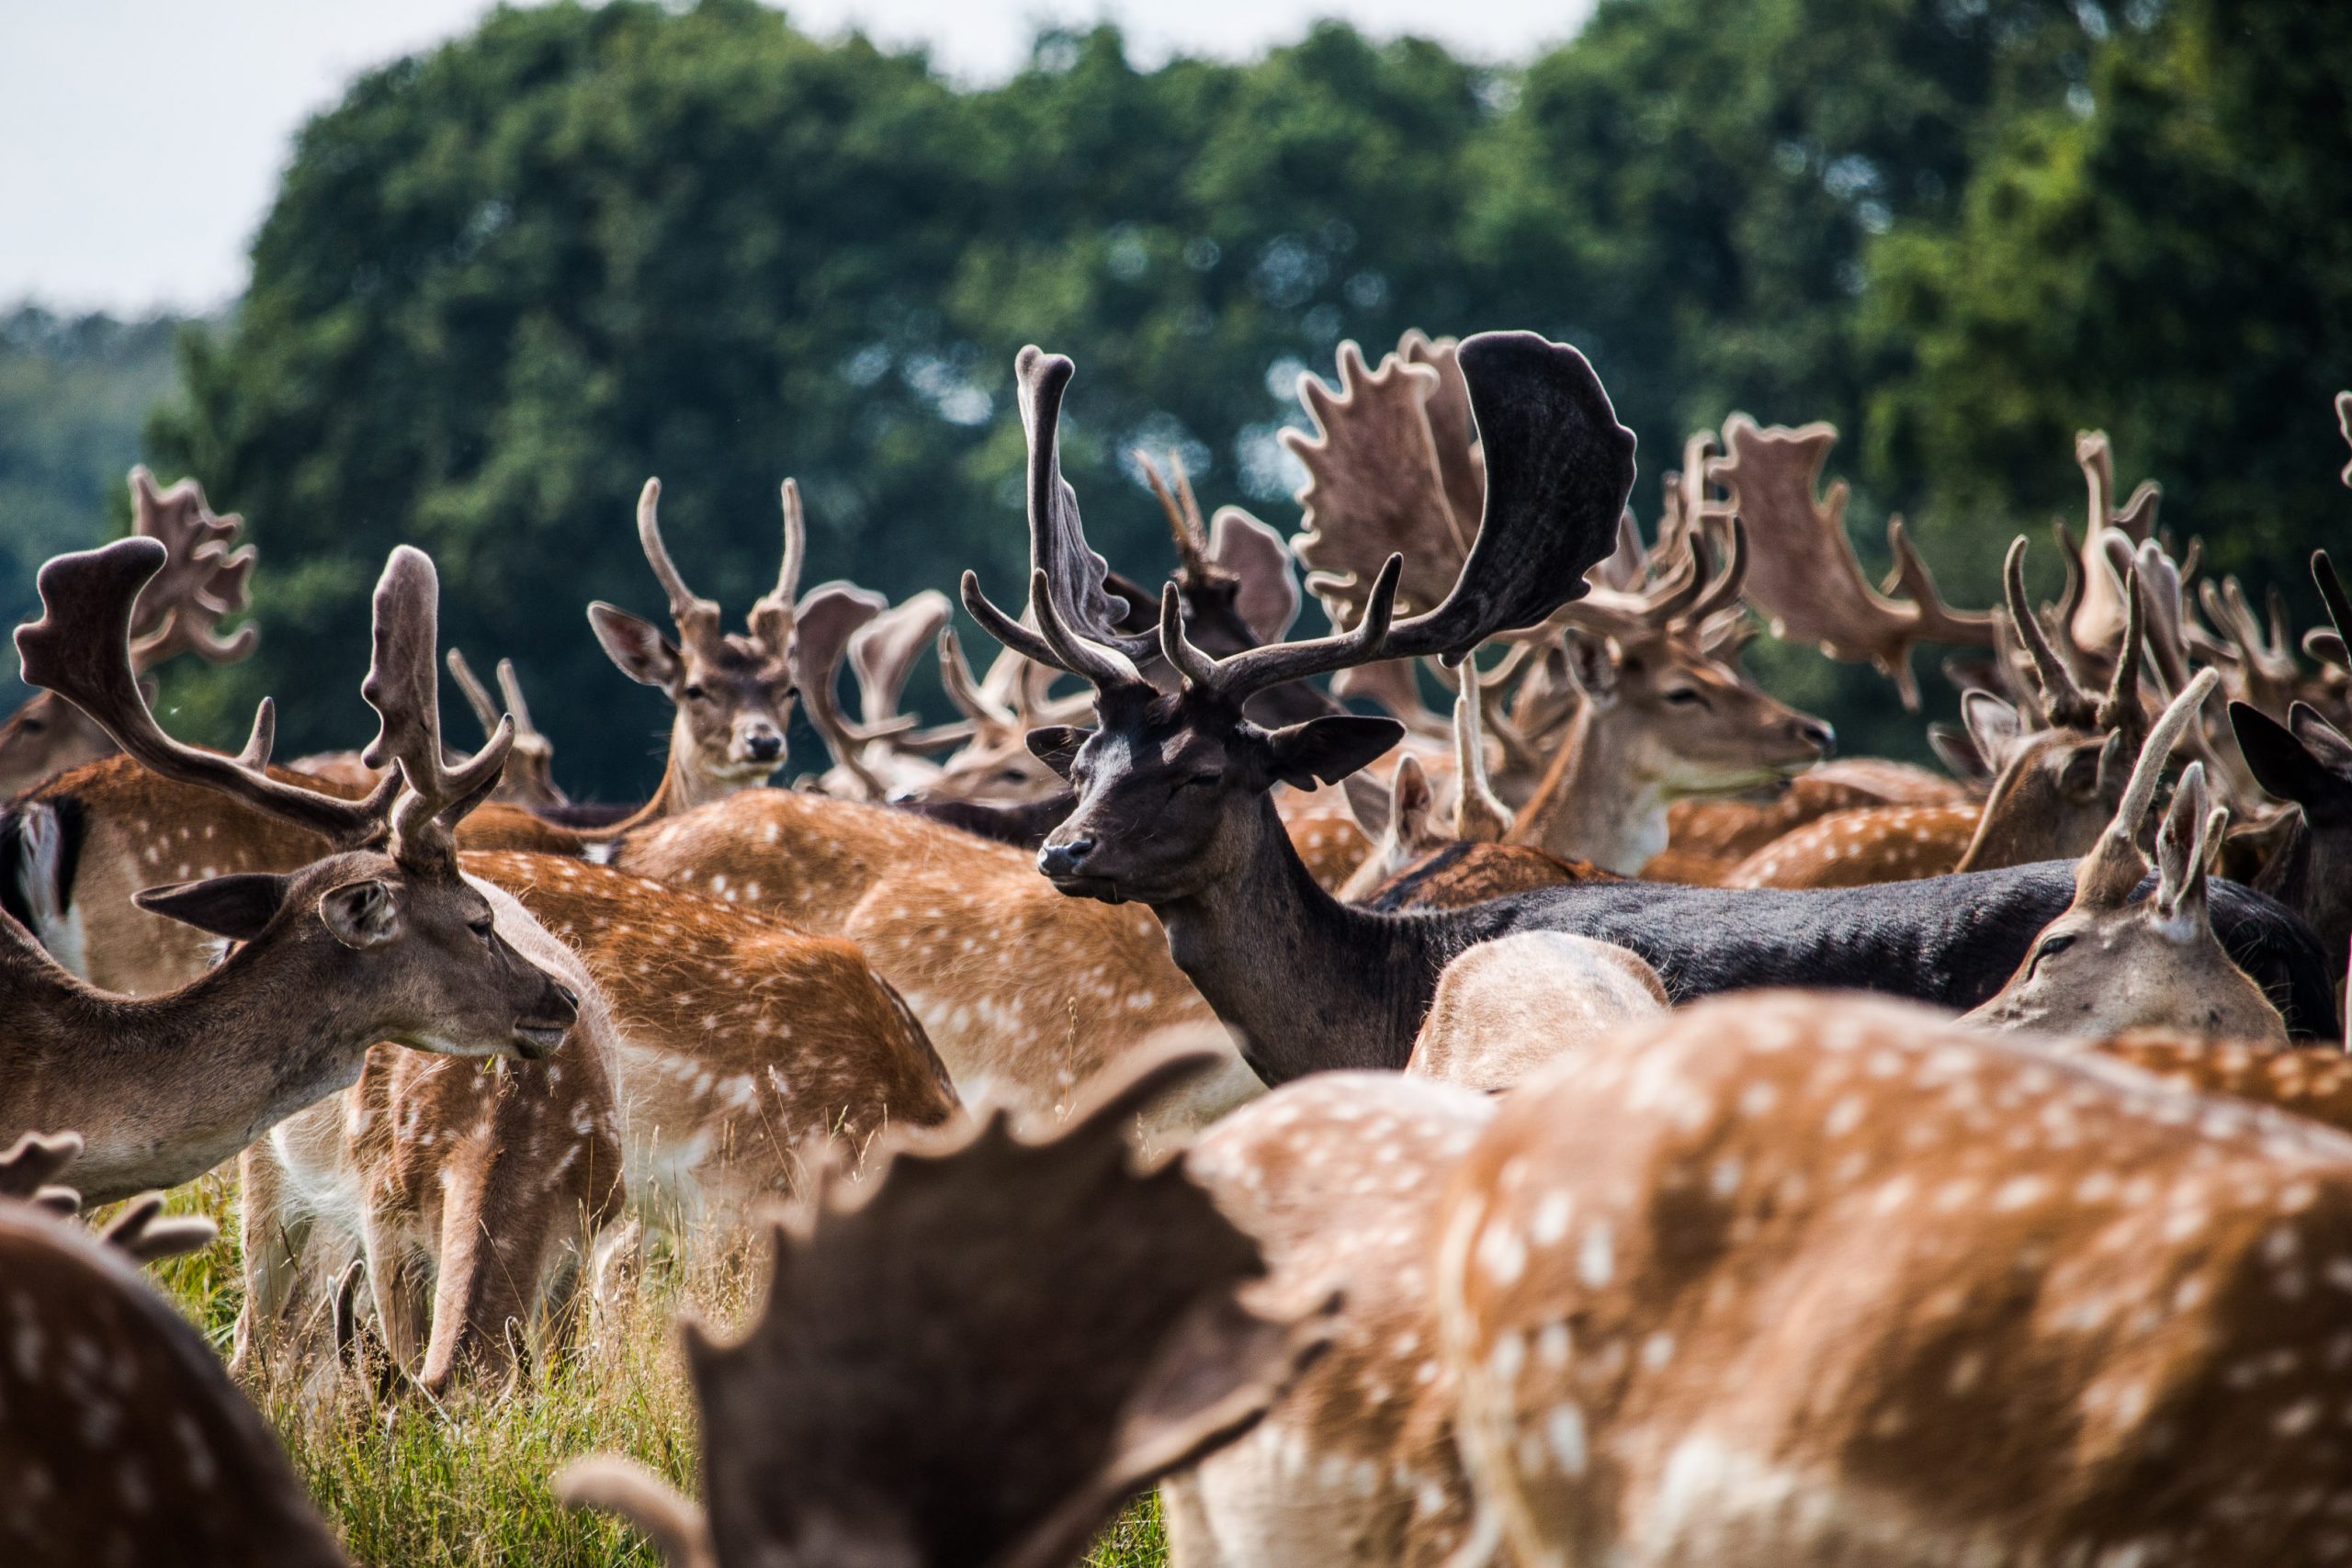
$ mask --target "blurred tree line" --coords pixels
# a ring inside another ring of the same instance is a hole
[[[1301,368],[1329,372],[1339,341],[1524,325],[1586,348],[1642,443],[1644,518],[1685,434],[1742,407],[1769,422],[1836,421],[1866,561],[1889,509],[1909,513],[1954,602],[1988,601],[2007,536],[2082,511],[2072,432],[2109,428],[2123,480],[2163,479],[2167,524],[2314,609],[2298,558],[2350,511],[2327,396],[2352,370],[2352,28],[2291,0],[1606,0],[1573,43],[1517,69],[1483,69],[1424,42],[1374,43],[1336,24],[1245,65],[1186,60],[1139,71],[1114,29],[1046,34],[1012,83],[959,91],[916,56],[812,41],[749,0],[617,4],[497,12],[469,38],[365,77],[301,134],[233,323],[187,338],[184,393],[150,427],[152,460],[247,513],[261,548],[262,652],[245,667],[175,677],[197,728],[227,739],[254,694],[277,692],[288,751],[363,740],[367,591],[390,543],[414,540],[442,564],[445,634],[482,661],[514,655],[573,786],[624,797],[651,785],[662,705],[608,667],[583,623],[589,598],[659,611],[630,525],[638,486],[660,474],[667,536],[689,580],[739,615],[776,568],[778,479],[797,474],[808,501],[812,581],[843,575],[899,596],[974,568],[1016,596],[1024,547],[1010,359],[1029,340],[1078,358],[1065,456],[1099,547],[1141,576],[1170,554],[1129,450],[1181,450],[1208,505],[1238,501],[1288,530],[1294,474],[1276,439]],[[1850,746],[1917,754],[1917,732],[1875,674],[1769,649],[1768,682],[1840,722]]]

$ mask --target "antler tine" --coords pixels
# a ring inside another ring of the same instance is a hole
[[[1207,577],[1210,568],[1206,551],[1208,543],[1180,455],[1171,451],[1170,460],[1176,485],[1172,491],[1147,452],[1138,447],[1133,453],[1149,486],[1164,511],[1179,557],[1181,572],[1188,581]]]
[[[56,557],[42,566],[37,580],[45,612],[40,620],[17,629],[16,641],[27,682],[54,691],[85,712],[132,758],[161,776],[213,789],[325,837],[339,847],[356,847],[381,838],[398,783],[389,778],[364,800],[346,800],[269,777],[265,771],[274,728],[274,705],[265,699],[257,710],[253,735],[242,755],[234,759],[181,744],[164,732],[147,705],[127,655],[134,601],[164,562],[165,547],[153,538],[132,536],[97,549]]]
[[[2096,724],[2101,731],[2131,732],[2139,728],[2146,720],[2139,692],[2139,677],[2145,631],[2145,614],[2136,564],[2124,581],[2125,630],[2109,687],[2095,714]]]
[[[697,597],[687,586],[667,551],[659,523],[658,508],[662,487],[659,478],[649,478],[641,491],[637,512],[637,525],[641,549],[664,592],[676,628],[683,637],[698,640],[718,637],[720,628],[720,607],[713,601]]]
[[[1258,692],[1381,658],[1383,642],[1388,637],[1403,566],[1402,556],[1392,554],[1374,580],[1361,617],[1351,629],[1318,638],[1253,649],[1214,660],[1191,644],[1170,605],[1164,598],[1161,627],[1163,653],[1192,687],[1207,690],[1229,703],[1239,704]]]
[[[1749,559],[1749,541],[1745,523],[1735,515],[1730,522],[1730,539],[1727,562],[1722,573],[1713,579],[1686,612],[1676,618],[1680,624],[1694,627],[1702,626],[1718,612],[1739,604]]]
[[[748,621],[752,632],[768,649],[772,657],[784,658],[789,653],[796,612],[795,607],[807,549],[805,515],[796,479],[786,478],[780,487],[783,530],[783,555],[775,587],[754,602]]]
[[[2014,540],[2005,559],[2004,582],[2010,618],[2032,661],[2041,691],[2041,705],[2048,722],[2054,728],[2087,729],[2097,721],[2097,705],[2079,689],[2049,641],[2025,591],[2022,566],[2029,544],[2022,534]]]
[[[2335,406],[2341,434],[2347,445],[2352,445],[2352,390],[2344,390],[2335,394]],[[2342,481],[2346,487],[2352,487],[2352,462],[2348,462],[2339,476]]]
[[[537,729],[529,710],[515,666],[511,658],[502,658],[495,668],[495,676],[505,711],[514,720],[516,728],[518,746],[532,739],[544,743],[545,739]]]
[[[944,687],[953,705],[977,724],[1010,726],[1017,720],[1012,709],[1000,709],[994,705],[972,671],[961,649],[959,639],[952,626],[943,626],[938,634],[936,644]]]
[[[379,730],[361,755],[370,768],[396,767],[406,788],[392,807],[390,853],[403,864],[420,867],[455,867],[455,825],[497,785],[515,738],[514,722],[500,717],[484,746],[469,758],[452,763],[446,759],[439,718],[437,642],[438,571],[425,553],[405,544],[392,550],[373,595],[373,656],[361,694],[379,716]]]
[[[886,609],[888,603],[880,594],[836,581],[812,590],[802,605],[794,671],[805,712],[836,761],[856,777],[874,801],[886,798],[888,789],[865,763],[860,754],[865,739],[841,716],[835,693],[839,669],[852,636]]]
[[[453,645],[446,650],[445,663],[485,734],[495,731],[500,715],[500,709],[459,649]],[[502,673],[511,668],[502,662]]]
[[[1453,836],[1466,842],[1499,841],[1512,826],[1513,815],[1491,789],[1485,755],[1483,732],[1484,705],[1480,676],[1475,654],[1463,660],[1453,720],[1457,773]]]

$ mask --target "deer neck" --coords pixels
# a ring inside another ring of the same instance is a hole
[[[1609,871],[1630,875],[1668,846],[1668,796],[1661,784],[1638,763],[1638,740],[1618,709],[1602,709],[1589,700],[1579,708],[1533,796],[1521,811],[1505,841],[1534,846],[1560,859],[1586,861]]]
[[[1319,886],[1298,857],[1270,797],[1254,800],[1245,819],[1249,837],[1240,869],[1190,897],[1155,905],[1175,962],[1237,1037],[1244,1058],[1267,1084],[1277,1085],[1310,1072],[1339,1068],[1402,1068],[1434,993],[1438,976],[1450,957],[1486,933],[1475,914],[1454,911],[1378,914],[1340,904]]]
[[[265,940],[179,989],[147,1000],[120,998],[89,988],[16,942],[0,963],[0,1011],[10,1022],[0,1037],[0,1129],[78,1130],[87,1142],[73,1178],[93,1201],[187,1182],[238,1152],[270,1126],[356,1080],[367,1048],[381,1032],[360,1002],[367,989],[323,982],[308,943]]]

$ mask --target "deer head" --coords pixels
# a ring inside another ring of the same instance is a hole
[[[2260,987],[2232,962],[2212,930],[2208,904],[2208,869],[2227,822],[2227,810],[2212,807],[2201,761],[2188,765],[2156,836],[2158,886],[2146,899],[2132,897],[2148,867],[2136,840],[2166,760],[2220,677],[2211,670],[2201,672],[2166,709],[2149,736],[2112,821],[2077,869],[2075,897],[2068,909],[2047,927],[2007,987],[1968,1017],[1991,1025],[2093,1038],[2136,1029],[2165,1028],[2226,1039],[2284,1041],[2284,1022]]]
[[[1321,1344],[1327,1302],[1261,1316],[1237,1295],[1264,1273],[1259,1251],[1173,1164],[1142,1176],[1131,1171],[1126,1133],[1140,1109],[1214,1058],[1156,1053],[1043,1145],[1014,1139],[999,1111],[956,1139],[903,1148],[854,1201],[832,1171],[795,1223],[776,1230],[774,1275],[762,1314],[741,1343],[720,1346],[690,1322],[684,1332],[703,1426],[704,1506],[690,1505],[641,1468],[614,1459],[582,1461],[559,1477],[557,1491],[573,1505],[610,1507],[647,1529],[673,1568],[858,1563],[882,1568],[1052,1568],[1069,1562],[1125,1497],[1250,1430]]]
[[[133,536],[157,539],[166,550],[165,565],[141,594],[132,620],[130,656],[134,671],[142,676],[182,652],[194,652],[209,662],[222,664],[247,657],[258,638],[258,629],[249,625],[224,637],[219,633],[219,622],[245,609],[255,549],[234,545],[243,523],[239,515],[218,516],[209,510],[198,483],[187,479],[159,491],[149,470],[142,466],[132,469]],[[0,727],[0,799],[15,795],[43,780],[113,752],[102,729],[72,705],[47,692],[36,694]]]
[[[786,479],[782,488],[784,553],[776,586],[753,603],[747,635],[723,632],[718,604],[692,593],[666,550],[658,519],[661,483],[649,479],[638,505],[638,532],[642,549],[666,595],[677,639],[672,642],[653,624],[602,601],[590,604],[587,614],[599,642],[617,667],[633,680],[662,690],[675,706],[669,780],[684,795],[673,805],[693,806],[764,781],[782,764],[792,704],[798,690],[795,660],[797,586],[806,550],[805,523],[796,481]]]
[[[1038,865],[1064,892],[1108,899],[1176,900],[1236,873],[1267,824],[1254,809],[1277,782],[1306,789],[1342,779],[1396,745],[1402,728],[1394,719],[1335,714],[1270,730],[1247,720],[1241,707],[1255,692],[1382,659],[1448,654],[1457,660],[1489,635],[1535,624],[1584,591],[1583,572],[1609,550],[1633,478],[1633,434],[1618,424],[1604,391],[1579,353],[1527,333],[1498,333],[1466,339],[1458,353],[1485,449],[1485,524],[1451,591],[1427,613],[1392,624],[1402,561],[1394,556],[1369,582],[1362,615],[1342,634],[1210,658],[1188,639],[1173,590],[1163,593],[1158,648],[1182,679],[1176,692],[1161,694],[1142,677],[1137,662],[1149,642],[1115,629],[1125,608],[1107,592],[1102,560],[1086,547],[1074,493],[1059,475],[1057,422],[1072,362],[1029,347],[1018,358],[1022,408],[1028,437],[1034,630],[990,604],[967,572],[964,602],[987,631],[1030,658],[1085,678],[1096,689],[1097,728],[1048,726],[1030,734],[1031,749],[1070,782],[1080,796],[1073,813],[1045,840]]]
[[[293,956],[289,969],[325,995],[366,993],[386,1039],[443,1054],[538,1058],[556,1049],[576,1016],[577,998],[555,978],[523,958],[496,931],[490,903],[459,874],[453,829],[498,783],[514,728],[503,719],[481,751],[451,764],[442,754],[435,659],[437,581],[430,558],[407,546],[394,550],[374,595],[374,655],[363,692],[381,728],[364,755],[383,781],[360,801],[322,793],[268,772],[275,707],[265,698],[245,749],[233,758],[183,745],[164,732],[143,697],[129,653],[134,601],[164,562],[161,545],[136,537],[46,562],[38,578],[44,615],[16,633],[27,678],[74,703],[134,760],[164,777],[209,788],[323,837],[334,852],[294,874],[239,874],[147,889],[136,897],[141,907],[227,939]]]
[[[499,696],[495,702],[460,650],[453,645],[447,650],[446,665],[487,737],[496,731],[502,712],[514,720],[514,735],[501,784],[492,797],[534,808],[563,807],[571,803],[552,776],[553,743],[535,727],[512,660],[501,658],[494,671]]]
[[[2021,570],[2028,543],[2022,536],[2013,542],[2004,565],[2009,626],[2026,652],[2040,697],[2038,726],[2000,697],[1982,689],[1964,694],[1962,709],[1969,740],[1994,777],[1973,839],[1957,869],[1979,870],[2080,855],[2091,847],[2115,815],[2148,726],[2139,690],[2145,612],[2135,567],[2125,582],[2126,622],[2109,687],[2100,698],[2085,692],[2053,646],[2026,594]]]

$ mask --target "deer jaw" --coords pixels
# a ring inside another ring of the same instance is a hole
[[[1570,661],[1585,696],[1549,771],[1514,825],[1507,841],[1534,845],[1559,858],[1584,860],[1622,874],[1634,874],[1668,842],[1668,809],[1676,800],[1734,794],[1786,778],[1825,758],[1835,741],[1829,727],[1771,698],[1727,667],[1665,636],[1628,644],[1574,633]]]

